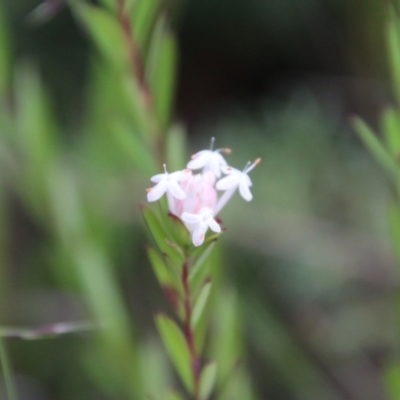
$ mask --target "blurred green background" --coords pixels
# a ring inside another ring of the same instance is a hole
[[[216,136],[217,145],[234,150],[228,161],[238,168],[259,156],[263,163],[252,172],[254,200],[249,205],[237,196],[220,215],[228,229],[221,239],[219,256],[224,262],[223,278],[236,293],[237,310],[250,379],[257,398],[276,400],[378,400],[387,398],[381,369],[397,350],[395,298],[399,288],[387,223],[390,189],[386,179],[349,126],[349,117],[357,113],[377,128],[379,112],[391,101],[384,38],[385,3],[377,0],[172,0],[163,2],[177,34],[179,55],[174,119],[186,126],[191,153],[208,147],[210,136]],[[2,326],[38,326],[57,322],[90,320],[90,315],[105,313],[121,328],[99,338],[88,332],[40,340],[5,339],[21,400],[102,399],[145,398],[146,389],[164,388],[171,374],[153,325],[153,312],[168,308],[147,261],[144,246],[148,240],[137,204],[145,200],[145,189],[155,165],[145,159],[138,144],[117,133],[107,136],[109,125],[127,130],[120,109],[111,107],[118,94],[102,97],[114,83],[104,78],[106,71],[98,67],[86,31],[66,7],[38,23],[30,14],[41,2],[34,0],[2,0],[2,32],[10,51],[10,80],[17,93],[5,91],[1,101],[22,110],[19,122],[26,135],[15,140],[11,118],[2,112],[0,153],[1,321]],[[37,121],[42,106],[36,95],[44,90],[53,117]],[[35,124],[42,128],[37,136],[29,127]],[[43,81],[37,82],[32,71],[38,71]],[[0,388],[0,399],[6,399],[4,388]]]

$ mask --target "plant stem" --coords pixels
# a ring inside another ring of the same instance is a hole
[[[185,335],[191,356],[191,365],[192,369],[194,386],[193,393],[193,400],[198,400],[199,396],[200,370],[200,360],[196,350],[195,337],[195,332],[194,332],[191,324],[192,314],[192,298],[189,282],[189,264],[187,260],[183,263],[182,276],[182,282],[184,290],[184,306],[185,310],[184,327]]]
[[[125,0],[117,0],[117,6],[118,18],[124,34],[126,41],[128,49],[131,66],[134,76],[136,76],[138,82],[146,105],[149,106],[151,102],[151,94],[146,82],[145,75],[145,70],[143,62],[138,45],[134,38],[130,19],[129,18],[124,9],[125,5]]]
[[[6,390],[8,400],[17,400],[17,398],[14,380],[12,376],[11,366],[9,360],[8,354],[2,339],[0,336],[0,360],[3,372]]]

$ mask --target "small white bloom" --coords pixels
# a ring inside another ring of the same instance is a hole
[[[220,198],[215,208],[216,213],[220,212],[232,196],[238,187],[239,188],[239,192],[243,198],[247,201],[252,200],[252,194],[249,189],[252,184],[248,174],[253,168],[261,162],[261,158],[257,158],[251,165],[250,161],[242,172],[234,168],[227,166],[223,167],[222,170],[227,176],[219,180],[216,185],[216,190],[224,190],[225,192]]]
[[[253,168],[262,161],[259,157],[253,164],[248,163],[243,172],[231,167],[223,167],[222,170],[227,176],[218,181],[216,186],[217,190],[227,190],[235,188],[239,188],[239,191],[242,197],[247,201],[252,200],[252,195],[249,188],[252,184],[248,174]]]
[[[221,175],[221,167],[227,165],[226,161],[220,153],[224,152],[229,154],[232,151],[228,148],[212,150],[215,138],[212,138],[210,150],[203,150],[191,156],[192,160],[187,164],[187,168],[194,170],[203,169],[203,172],[211,171],[218,179]]]
[[[186,212],[182,213],[181,219],[187,224],[188,224],[192,234],[192,241],[195,246],[200,246],[204,241],[205,235],[209,227],[213,231],[218,233],[221,232],[221,227],[215,220],[213,216],[213,210],[209,207],[202,207],[199,214],[194,214]]]
[[[151,179],[152,182],[157,183],[154,187],[147,189],[147,198],[149,202],[157,201],[159,199],[167,192],[172,196],[180,200],[186,199],[186,193],[182,189],[178,183],[186,179],[191,175],[191,171],[187,169],[169,174],[166,169],[166,165],[164,163],[164,173],[155,175]]]

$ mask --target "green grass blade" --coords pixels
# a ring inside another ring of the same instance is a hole
[[[391,156],[388,151],[383,145],[377,137],[375,133],[361,118],[355,117],[352,122],[354,128],[357,132],[364,143],[373,155],[386,171],[391,174],[394,178],[398,179],[400,176],[400,169],[396,162]]]

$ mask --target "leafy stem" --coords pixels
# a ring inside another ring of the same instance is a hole
[[[134,75],[137,79],[146,105],[149,106],[151,102],[151,94],[145,79],[145,70],[142,58],[138,44],[135,39],[132,33],[132,26],[131,21],[125,10],[125,0],[117,0],[117,7],[118,19],[123,31],[126,41],[128,49],[131,66]]]
[[[193,400],[199,400],[200,376],[201,368],[200,364],[200,360],[196,350],[195,337],[195,333],[192,326],[192,316],[193,312],[192,295],[190,288],[189,281],[189,263],[187,257],[183,265],[182,274],[182,285],[184,289],[184,307],[185,311],[184,322],[184,329],[185,337],[187,342],[191,357],[191,365],[193,377],[194,386],[193,387]]]

